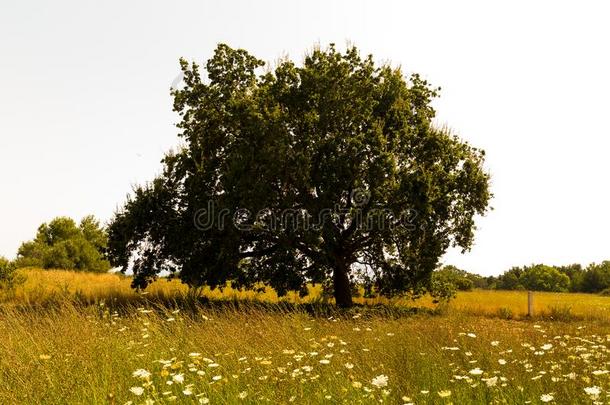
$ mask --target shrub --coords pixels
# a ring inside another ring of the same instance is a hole
[[[16,285],[22,284],[25,280],[25,277],[21,275],[17,274],[15,264],[5,258],[0,256],[0,290],[12,291]]]
[[[103,272],[110,269],[110,263],[102,256],[107,243],[107,233],[92,216],[86,216],[78,226],[71,218],[63,217],[54,218],[49,224],[44,223],[38,229],[37,236],[32,240],[24,243],[19,247],[16,263],[18,267],[41,267],[47,269],[84,270],[88,271]]]
[[[455,285],[449,281],[441,278],[435,278],[433,277],[430,284],[429,292],[433,299],[433,303],[443,305],[447,305],[451,299],[455,298],[457,290]]]
[[[497,315],[502,319],[510,320],[514,318],[514,315],[513,310],[507,307],[499,307],[497,311]]]
[[[542,314],[542,317],[552,320],[567,322],[581,319],[581,317],[577,316],[572,312],[572,307],[565,305],[557,305],[548,307],[548,312]]]
[[[438,270],[433,273],[432,278],[434,280],[452,284],[456,290],[464,291],[468,291],[472,290],[474,286],[474,282],[470,276],[474,276],[476,275],[471,275],[465,271],[451,265],[447,265]]]
[[[599,264],[592,264],[588,266],[582,276],[581,283],[581,291],[586,292],[595,293],[610,288],[610,261],[605,261]]]

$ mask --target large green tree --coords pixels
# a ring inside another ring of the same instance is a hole
[[[400,69],[385,65],[377,66],[371,56],[362,58],[355,47],[341,53],[333,47],[311,51],[300,67],[286,59],[263,71],[263,62],[244,51],[220,44],[207,64],[204,76],[198,65],[181,60],[185,87],[173,91],[174,110],[181,115],[180,130],[181,148],[165,157],[163,174],[144,186],[137,187],[109,226],[109,257],[113,264],[134,271],[134,287],[144,287],[163,270],[177,273],[189,285],[249,287],[262,281],[283,294],[290,290],[306,293],[308,283],[329,283],[338,306],[351,306],[354,282],[367,283],[382,295],[421,291],[429,285],[431,272],[437,267],[439,257],[452,245],[468,250],[473,240],[476,214],[485,214],[490,197],[488,176],[483,167],[484,154],[446,130],[432,125],[435,112],[430,103],[438,91],[416,74],[406,79]]]
[[[19,248],[16,263],[19,267],[39,267],[47,269],[58,269],[81,270],[99,272],[107,271],[111,268],[109,263],[105,258],[103,252],[107,244],[107,233],[93,216],[85,216],[78,226],[73,219],[66,217],[58,217],[47,223],[43,223],[38,229],[36,236],[33,240],[23,243]]]

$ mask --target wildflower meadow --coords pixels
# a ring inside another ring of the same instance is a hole
[[[457,404],[472,403],[607,403],[610,399],[609,368],[610,326],[601,309],[597,317],[575,311],[570,318],[554,319],[551,311],[530,319],[519,315],[516,293],[491,292],[506,306],[513,297],[515,319],[507,319],[489,309],[483,310],[465,293],[444,309],[430,307],[426,301],[413,302],[408,312],[406,302],[377,305],[373,302],[340,312],[313,300],[299,304],[274,299],[270,292],[237,297],[235,291],[213,292],[211,300],[192,296],[176,282],[158,281],[148,294],[128,290],[129,277],[68,272],[27,270],[28,281],[10,295],[4,294],[0,306],[0,403],[182,404],[317,403]],[[541,297],[554,304],[561,296]]]

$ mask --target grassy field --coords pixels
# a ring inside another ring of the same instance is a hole
[[[129,302],[147,298],[153,301],[168,301],[188,295],[188,288],[177,280],[160,280],[150,286],[143,295],[133,290],[130,286],[131,278],[118,274],[99,274],[56,270],[50,271],[30,269],[20,271],[26,278],[26,282],[16,290],[10,298],[4,297],[5,305],[36,305],[51,301],[61,301],[66,298],[71,299],[77,298],[90,304],[99,302],[117,300],[121,302]],[[592,320],[610,323],[610,298],[592,294],[570,293],[554,293],[536,292],[534,302],[535,313],[546,318],[560,318]],[[527,293],[523,291],[503,291],[476,290],[467,292],[460,292],[449,306],[448,311],[476,315],[521,319],[527,314]],[[297,293],[279,299],[273,290],[268,289],[264,292],[246,291],[238,291],[227,287],[222,291],[205,289],[200,295],[213,299],[253,300],[274,303],[278,301],[303,304],[319,302],[320,291],[319,287],[312,287],[308,296],[300,299]],[[389,300],[384,298],[367,299],[359,297],[354,299],[355,303],[373,305],[380,304],[398,307],[411,307],[436,308],[429,297],[424,297],[414,301],[406,299]],[[0,303],[4,299],[0,292]]]
[[[460,294],[447,310],[435,313],[430,311],[407,315],[393,309],[407,304],[431,308],[429,300],[394,302],[386,311],[362,306],[340,313],[311,312],[311,306],[259,305],[252,299],[277,301],[271,291],[264,294],[214,291],[211,303],[190,297],[179,283],[160,281],[144,295],[130,291],[128,277],[28,270],[28,281],[13,294],[0,297],[0,404],[147,403],[273,404],[304,403],[466,404],[471,403],[607,403],[610,398],[609,363],[610,323],[606,314],[610,305],[610,298],[576,294],[536,294],[538,319],[523,319],[527,299],[525,293],[475,291]],[[326,308],[313,298],[308,299],[320,308]]]

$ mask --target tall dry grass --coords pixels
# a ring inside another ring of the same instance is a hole
[[[455,307],[442,314],[422,313],[405,317],[399,310],[375,311],[360,306],[348,312],[308,311],[306,306],[256,304],[262,299],[273,300],[273,296],[240,296],[238,292],[224,292],[221,306],[186,295],[184,287],[174,281],[155,285],[145,296],[129,289],[129,279],[122,276],[27,271],[28,282],[0,304],[0,404],[85,404],[198,403],[227,404],[258,403],[356,404],[381,403],[453,404],[524,403],[591,403],[594,399],[603,403],[609,400],[610,328],[607,323],[585,318],[568,322],[543,320],[516,321],[472,315],[478,311],[494,311],[494,306],[521,308],[521,294],[476,291],[458,296]],[[576,311],[587,310],[578,300],[587,299],[597,303],[597,297],[540,294],[540,304],[573,303]],[[488,307],[477,307],[484,298],[495,299]],[[234,296],[251,300],[226,299]]]
[[[24,269],[19,272],[27,278],[25,284],[19,286],[9,299],[0,292],[0,300],[14,304],[36,305],[51,301],[76,298],[89,304],[104,300],[109,301],[115,300],[125,302],[136,300],[144,294],[150,299],[165,302],[186,297],[189,293],[189,288],[177,280],[161,279],[149,286],[145,292],[137,292],[130,287],[131,278],[120,274],[101,274],[55,270]],[[610,297],[591,294],[535,292],[534,297],[534,311],[536,315],[547,318],[560,317],[564,320],[575,319],[586,319],[610,322]],[[527,314],[527,291],[517,291],[475,290],[466,292],[459,292],[457,296],[450,304],[448,310],[452,312],[516,319],[524,318]],[[280,298],[271,288],[266,288],[264,292],[235,290],[227,286],[227,288],[211,290],[207,288],[197,292],[198,296],[214,300],[242,300],[273,303],[280,302],[303,304],[321,302],[321,286],[311,286],[309,295],[303,298],[294,293]],[[432,309],[437,308],[430,297],[425,297],[415,300],[400,298],[396,299],[355,297],[354,302],[359,304]]]

